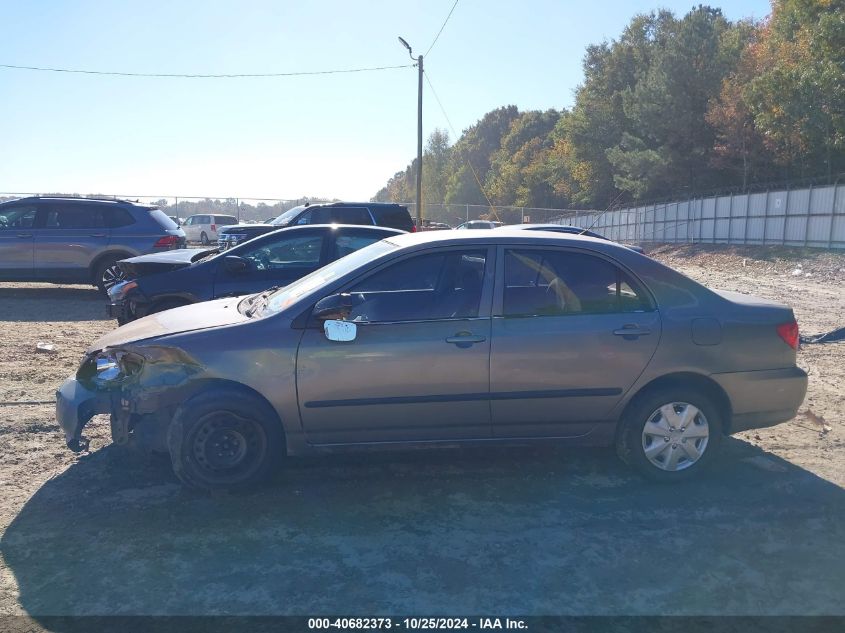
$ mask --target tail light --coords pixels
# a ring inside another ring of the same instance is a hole
[[[412,224],[412,226],[410,232],[412,233],[417,232],[417,228],[415,224]]]
[[[211,224],[211,230],[212,232],[216,232],[217,230],[216,224]]]
[[[799,328],[797,322],[793,320],[794,321],[782,324],[777,326],[777,332],[781,339],[791,347],[796,350],[798,349],[799,341]]]
[[[177,236],[169,235],[159,239],[154,245],[155,248],[166,248],[175,246],[179,244],[180,238]]]

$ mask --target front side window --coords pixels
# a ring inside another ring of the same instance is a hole
[[[29,229],[33,227],[36,214],[36,208],[33,204],[16,206],[0,207],[0,231],[7,230],[14,230]]]
[[[505,252],[504,275],[503,316],[557,316],[569,314],[598,314],[636,312],[649,310],[650,306],[644,294],[629,275],[613,264],[603,259],[589,255],[562,251],[528,250],[511,249]]]
[[[288,268],[302,268],[315,267],[319,265],[321,252],[324,238],[318,235],[280,238],[274,241],[265,242],[244,252],[237,253],[242,257],[251,261],[257,270],[272,270]]]
[[[462,318],[473,318],[478,316],[482,292],[486,259],[486,250],[473,251],[455,251],[415,256],[387,267],[347,290],[350,294],[360,294],[363,301],[352,310],[349,319],[360,322],[392,322]]]

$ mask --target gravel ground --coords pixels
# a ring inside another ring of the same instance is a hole
[[[728,439],[712,473],[696,482],[670,487],[646,484],[618,463],[609,451],[549,448],[442,451],[295,459],[270,488],[242,497],[197,495],[183,490],[170,473],[167,460],[122,451],[109,444],[107,419],[100,417],[89,427],[92,453],[75,456],[65,449],[49,403],[0,407],[0,615],[151,614],[489,613],[497,614],[845,614],[845,343],[804,346],[798,361],[810,374],[809,394],[799,416],[788,423]],[[0,297],[0,402],[52,400],[55,388],[75,370],[85,346],[115,325],[104,317],[104,303],[93,288],[31,284],[1,284]],[[845,326],[845,254],[766,248],[660,246],[649,253],[711,287],[748,292],[790,303],[805,335]],[[39,341],[54,344],[54,352],[36,351]]]

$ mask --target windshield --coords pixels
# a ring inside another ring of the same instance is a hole
[[[306,296],[316,292],[326,283],[343,276],[362,265],[399,247],[386,240],[382,240],[335,261],[269,295],[263,309],[257,312],[257,316],[263,317],[278,313]]]
[[[297,215],[305,208],[304,205],[300,205],[289,210],[283,213],[271,221],[270,224],[280,226],[289,224],[296,215]]]

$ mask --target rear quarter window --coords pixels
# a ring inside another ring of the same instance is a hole
[[[160,209],[155,208],[148,211],[152,219],[162,228],[168,230],[174,230],[179,228],[175,222]],[[122,224],[116,226],[123,226]]]
[[[215,216],[216,224],[225,225],[232,225],[237,224],[237,220],[235,217],[227,216]]]
[[[398,229],[406,231],[411,231],[413,227],[413,223],[407,209],[403,207],[398,207],[394,208],[370,208],[377,225]]]

